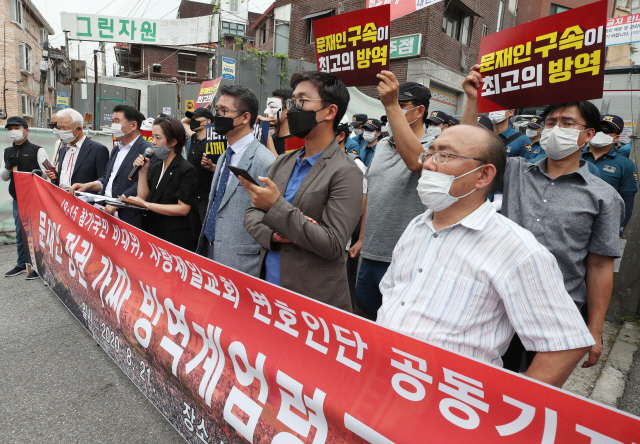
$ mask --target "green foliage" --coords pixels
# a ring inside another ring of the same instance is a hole
[[[236,50],[243,50],[243,45],[244,47],[245,42],[242,38],[238,37],[236,37],[234,38],[235,46]]]

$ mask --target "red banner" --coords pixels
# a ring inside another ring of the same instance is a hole
[[[430,345],[226,267],[165,242],[101,212],[38,177],[15,172],[20,214],[33,264],[49,286],[138,387],[188,441],[194,443],[402,443],[623,443],[640,442],[640,419],[633,416],[515,374]]]
[[[389,4],[391,8],[390,20],[394,20],[431,5],[443,1],[441,0],[371,0],[367,0],[367,8],[371,8]]]
[[[219,77],[215,79],[203,82],[197,98],[194,105],[194,108],[204,107],[212,103],[217,93],[222,77]]]
[[[601,1],[514,27],[482,38],[480,48],[480,61],[484,84],[478,98],[479,113],[497,110],[511,109],[601,98],[603,93],[605,58],[605,25],[607,14],[607,0]]]
[[[377,85],[379,81],[376,76],[381,70],[388,70],[389,64],[390,18],[390,5],[356,11],[313,21],[313,26],[318,70],[333,74],[342,80],[346,86],[358,86]]]

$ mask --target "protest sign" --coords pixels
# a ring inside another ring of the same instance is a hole
[[[605,44],[604,25],[607,13],[607,0],[602,0],[591,4],[517,26],[482,38],[480,48],[481,73],[484,83],[478,97],[478,109],[480,113],[497,110],[528,107],[601,98],[603,93],[605,58]]]
[[[151,45],[186,45],[212,43],[218,42],[219,30],[218,32],[219,19],[218,15],[169,20],[123,17],[89,14],[61,12],[62,30],[67,32],[70,40],[97,41]]]
[[[212,164],[217,164],[220,156],[226,151],[228,143],[226,137],[215,132],[215,123],[211,123],[207,124],[206,131],[206,149],[205,153],[208,159],[209,159],[214,163]]]
[[[198,96],[195,102],[194,108],[205,107],[210,104],[212,104],[215,97],[219,88],[222,77],[218,77],[217,79],[211,80],[206,81],[201,84],[201,88]]]
[[[262,144],[266,146],[268,138],[270,126],[270,122],[265,120],[266,121],[256,121],[253,128],[253,134],[256,139]]]
[[[153,142],[153,139],[152,130],[147,130],[142,129],[140,130],[140,134],[146,141],[150,142]]]
[[[342,80],[346,86],[358,86],[377,85],[379,81],[376,76],[381,70],[387,70],[389,65],[389,4],[376,8],[359,10],[348,13],[317,20],[313,22],[317,63],[318,70],[333,74]]]
[[[640,442],[640,418],[504,370],[419,341],[227,267],[166,242],[99,211],[35,175],[14,172],[21,221],[32,261],[38,273],[93,337],[189,443],[395,443],[593,443]]]
[[[635,43],[640,42],[640,13],[636,13],[621,17],[616,17],[607,19],[606,28],[606,46],[611,46]]]
[[[390,20],[393,20],[442,1],[443,0],[371,0],[367,0],[367,9],[384,5],[391,5],[390,16]]]

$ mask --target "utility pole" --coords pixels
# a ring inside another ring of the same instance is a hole
[[[94,49],[94,115],[93,122],[94,130],[99,129],[97,124],[98,122],[98,101],[97,97],[98,97],[97,93],[98,81],[98,68],[97,55],[100,51]]]
[[[48,67],[48,45],[46,41],[42,53],[43,58],[40,63],[40,84],[39,111],[38,122],[37,126],[40,128],[45,128],[45,90],[47,81]]]
[[[105,77],[106,77],[106,47],[105,42],[101,42],[100,45],[100,50],[102,53],[102,76]]]

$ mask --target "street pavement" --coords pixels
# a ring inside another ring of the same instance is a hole
[[[28,281],[23,274],[12,278],[0,277],[0,339],[0,443],[166,443],[184,443],[183,438],[146,398],[102,349],[41,279]],[[15,265],[16,253],[15,244],[0,246],[0,270],[3,274]]]

